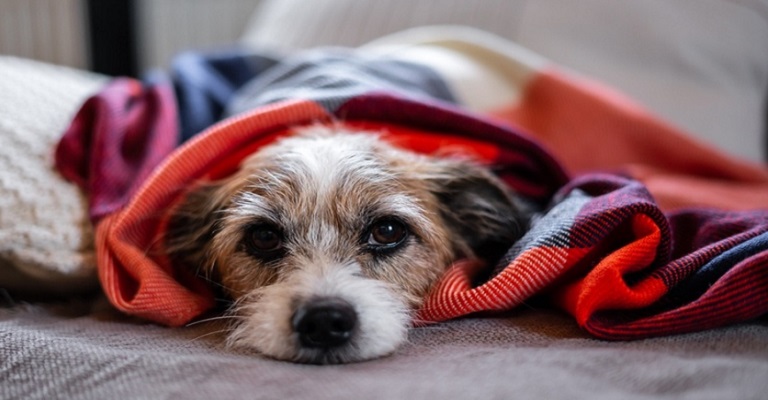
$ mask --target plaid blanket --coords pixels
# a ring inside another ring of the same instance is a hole
[[[664,123],[621,95],[499,38],[475,31],[454,31],[449,35],[419,32],[396,35],[355,50],[320,49],[285,58],[239,50],[213,55],[189,54],[180,57],[169,77],[140,81],[118,78],[85,104],[57,147],[57,169],[89,192],[91,217],[95,224],[100,281],[109,299],[119,310],[171,326],[184,325],[214,307],[213,295],[206,283],[165,259],[161,241],[169,213],[192,182],[221,178],[234,172],[244,157],[288,132],[290,127],[315,123],[342,123],[354,129],[378,130],[399,146],[427,154],[448,146],[465,151],[489,164],[510,187],[543,207],[527,235],[512,247],[498,266],[486,266],[463,260],[450,267],[416,315],[417,324],[432,323],[476,313],[508,310],[540,297],[570,313],[582,328],[603,339],[631,339],[701,330],[765,316],[768,311],[768,169],[729,157]],[[478,286],[475,278],[482,273],[490,277]]]

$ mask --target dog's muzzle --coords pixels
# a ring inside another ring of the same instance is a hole
[[[343,299],[333,297],[310,300],[297,308],[291,319],[292,327],[303,347],[311,348],[328,349],[344,345],[350,341],[358,324],[357,314],[353,306]]]

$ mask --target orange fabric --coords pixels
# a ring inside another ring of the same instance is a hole
[[[430,292],[416,318],[417,323],[425,323],[429,321],[441,321],[472,312],[506,310],[517,306],[543,289],[544,285],[555,280],[572,268],[590,252],[592,248],[574,248],[543,246],[530,249],[518,256],[495,277],[477,288],[472,286],[474,277],[487,266],[475,261],[462,260],[451,266],[438,283]]]
[[[383,139],[396,146],[409,149],[413,151],[425,154],[440,154],[447,155],[456,154],[466,157],[470,157],[479,161],[490,162],[495,161],[499,154],[499,148],[493,144],[439,133],[415,129],[400,125],[394,125],[381,122],[357,121],[346,121],[343,126],[373,132],[380,132]],[[386,134],[393,131],[397,131],[397,135]]]
[[[579,324],[584,325],[593,313],[601,310],[634,309],[645,307],[653,303],[666,293],[668,288],[661,280],[653,277],[646,278],[631,286],[624,279],[628,274],[646,269],[655,259],[661,236],[659,228],[651,218],[643,214],[638,214],[632,221],[632,236],[637,239],[616,250],[604,258],[583,277],[557,290],[554,295],[555,303],[573,315]]]
[[[571,173],[578,174],[593,171],[623,171],[646,184],[664,210],[699,205],[743,209],[768,208],[768,167],[731,158],[662,122],[623,96],[597,83],[564,75],[556,70],[541,71],[525,89],[522,99],[517,103],[491,114],[526,130],[540,140]]]
[[[166,262],[150,260],[141,247],[136,245],[135,239],[141,236],[141,232],[152,227],[150,222],[116,233],[127,224],[126,219],[135,219],[135,213],[115,213],[109,215],[99,222],[96,232],[97,263],[101,266],[98,270],[103,289],[114,306],[124,312],[153,321],[161,321],[168,326],[181,326],[189,320],[188,315],[199,315],[214,306],[213,295],[207,286],[191,279],[182,277],[170,270]],[[180,282],[188,283],[188,286],[181,285]]]

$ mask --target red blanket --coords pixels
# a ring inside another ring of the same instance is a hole
[[[138,82],[118,80],[86,104],[61,142],[57,154],[59,170],[91,191],[93,217],[97,225],[97,248],[101,283],[113,304],[125,312],[172,326],[183,325],[213,307],[213,297],[206,283],[171,264],[164,256],[161,240],[170,208],[178,201],[185,186],[201,179],[213,179],[233,172],[242,158],[283,134],[289,126],[341,120],[352,127],[382,129],[396,145],[427,153],[443,146],[459,146],[499,167],[502,179],[520,193],[549,206],[528,235],[512,247],[489,281],[475,288],[470,285],[479,268],[493,268],[462,261],[451,267],[417,314],[418,323],[435,322],[479,312],[511,309],[538,295],[572,314],[579,324],[598,337],[626,339],[699,330],[760,317],[768,312],[768,169],[728,157],[660,121],[630,101],[602,86],[551,69],[539,71],[524,85],[520,99],[482,115],[464,112],[460,107],[390,88],[383,92],[364,87],[343,96],[271,101],[218,123],[170,153],[165,136],[177,137],[172,125],[173,103],[163,96],[163,86],[142,87]],[[114,186],[107,175],[116,164],[121,168]],[[161,142],[156,148],[136,139]],[[102,203],[99,198],[119,201]]]

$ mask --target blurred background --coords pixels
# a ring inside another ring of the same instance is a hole
[[[167,67],[173,55],[184,49],[210,47],[234,43],[241,35],[261,0],[7,0],[0,0],[0,54],[11,55],[113,75],[125,75],[136,76],[138,72],[157,67]]]
[[[184,50],[220,49],[238,43],[257,49],[289,51],[325,45],[357,46],[391,33],[422,25],[463,25],[479,28],[528,48],[559,66],[615,88],[674,125],[740,158],[764,162],[768,156],[768,0],[320,0],[0,0],[0,53],[111,75],[138,76],[152,68],[168,69],[173,56]]]

